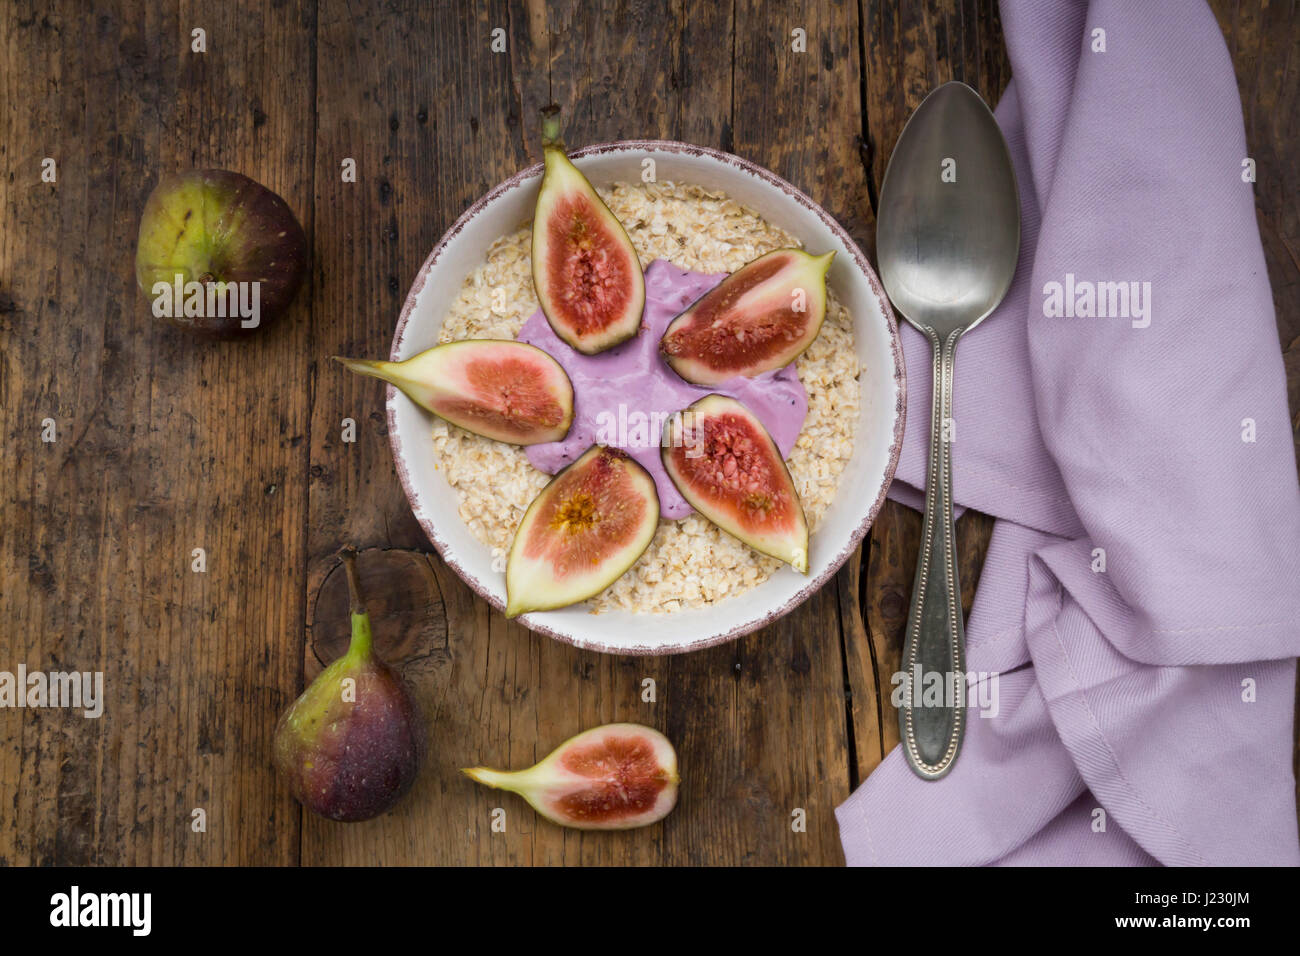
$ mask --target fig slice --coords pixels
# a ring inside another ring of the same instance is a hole
[[[573,420],[573,389],[566,372],[548,353],[534,346],[511,340],[465,339],[436,346],[400,363],[335,357],[344,366],[357,373],[379,378],[396,386],[420,406],[455,425],[488,438],[521,445],[558,441],[565,437]]]
[[[756,415],[737,400],[720,394],[709,394],[666,422],[661,455],[667,473],[684,498],[702,515],[755,550],[780,559],[804,574],[808,571],[809,532],[803,509],[792,479],[775,443]]]
[[[698,385],[714,386],[736,377],[751,377],[785,367],[803,353],[818,335],[825,316],[827,299],[825,278],[835,252],[815,257],[799,249],[785,248],[772,251],[746,264],[688,307],[670,323],[661,340],[660,350],[665,360],[682,379]]]
[[[644,278],[638,255],[620,221],[609,210],[585,176],[569,160],[559,136],[558,109],[551,108],[543,113],[544,174],[537,200],[532,230],[532,265],[534,284],[543,313],[558,337],[579,352],[590,355],[602,352],[635,336],[640,328],[645,302]]]
[[[603,591],[635,563],[653,539],[659,520],[659,502],[653,478],[639,463],[617,448],[595,445],[555,476],[530,504],[515,534],[506,565],[507,618],[531,611],[555,609],[583,601]]]
[[[593,728],[567,740],[531,768],[515,772],[498,771],[480,766],[461,771],[477,782],[521,795],[541,816],[563,826],[581,829],[627,829],[649,825],[662,819],[676,806],[679,779],[675,749],[664,735],[650,727],[629,723],[616,723]]]

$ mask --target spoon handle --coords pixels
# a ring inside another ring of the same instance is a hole
[[[936,331],[926,328],[934,358],[930,452],[928,461],[924,523],[903,657],[905,672],[903,705],[899,708],[900,734],[908,762],[920,777],[936,780],[948,773],[957,757],[963,737],[965,718],[964,632],[955,552],[951,468],[951,446],[956,437],[952,413],[952,393],[956,345],[962,330],[953,331],[942,343]]]

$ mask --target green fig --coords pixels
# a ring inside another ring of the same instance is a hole
[[[136,257],[136,278],[155,315],[192,332],[224,338],[248,334],[287,311],[307,272],[308,246],[305,234],[285,199],[253,180],[232,171],[208,169],[164,175],[147,199],[140,223]]]
[[[424,750],[424,727],[421,715],[402,679],[373,654],[370,618],[362,604],[354,552],[346,548],[340,555],[347,574],[351,604],[351,642],[346,653],[323,670],[282,716],[274,734],[274,759],[278,770],[285,776],[293,796],[310,811],[333,820],[351,822],[369,819],[387,811],[410,789],[418,773]]]

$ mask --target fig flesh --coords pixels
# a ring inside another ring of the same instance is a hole
[[[352,822],[369,819],[388,810],[410,789],[417,776],[424,749],[424,726],[422,717],[401,677],[373,654],[370,619],[360,601],[354,553],[346,550],[342,555],[352,596],[351,641],[347,653],[324,669],[280,718],[274,734],[274,763],[286,779],[293,796],[310,811],[335,821]]]
[[[136,259],[137,282],[149,300],[154,314],[190,331],[220,337],[245,335],[287,311],[307,271],[307,243],[305,234],[287,203],[278,195],[248,177],[226,170],[192,170],[163,177],[148,197],[140,223]]]
[[[664,333],[659,347],[666,361],[681,378],[697,385],[714,386],[736,377],[751,377],[785,367],[805,351],[817,336],[825,317],[827,298],[825,277],[835,253],[815,257],[798,249],[786,248],[767,253],[736,271],[678,315]]]
[[[565,370],[549,355],[537,347],[510,340],[470,340],[442,344],[399,363],[335,357],[340,363],[354,372],[382,379],[399,388],[420,406],[457,426],[492,439],[522,445],[559,441],[567,434],[573,418],[573,388]]]
[[[534,284],[543,313],[557,336],[583,354],[597,354],[630,339],[639,332],[645,303],[644,277],[638,255],[620,221],[609,210],[585,176],[570,161],[558,136],[558,123],[553,113],[544,120],[544,174],[536,205],[532,236],[532,265]]]
[[[758,418],[738,400],[719,394],[710,394],[666,422],[661,455],[667,473],[684,498],[706,518],[757,551],[778,558],[802,573],[808,573],[809,528],[794,483],[775,443]]]
[[[644,826],[662,820],[676,805],[679,781],[676,752],[664,734],[643,725],[620,723],[596,727],[567,740],[536,765],[524,771],[508,772],[479,767],[462,771],[479,783],[520,794],[543,817],[563,826],[581,829],[627,829]]]
[[[620,449],[595,445],[554,477],[529,506],[515,534],[506,567],[507,616],[568,606],[597,595],[628,570],[648,547],[659,525],[659,503],[654,481],[645,468]]]

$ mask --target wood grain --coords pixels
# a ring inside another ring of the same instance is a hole
[[[311,127],[311,75],[283,72],[279,64],[311,62],[313,23],[278,5],[147,7],[134,4],[5,4],[3,85],[4,227],[0,231],[0,286],[4,290],[2,372],[6,440],[0,450],[3,495],[0,614],[21,626],[3,637],[5,668],[103,670],[107,707],[98,721],[56,710],[0,711],[0,859],[10,863],[288,863],[297,860],[297,815],[270,770],[265,721],[291,698],[302,632],[302,517],[306,509],[306,448],[294,440],[306,431],[309,292],[254,344],[196,342],[154,321],[136,293],[132,254],[140,209],[160,170],[210,165],[239,169],[281,193],[311,229]],[[58,162],[57,183],[39,181],[44,155]],[[207,53],[190,53],[190,30],[206,29]],[[207,811],[207,833],[190,831],[193,808]],[[58,442],[41,443],[41,420],[56,421]],[[206,549],[207,572],[191,572],[191,550]]]
[[[1300,30],[1295,29],[1300,10],[1296,2],[1246,3],[1214,0],[1212,4],[1237,70],[1248,147],[1257,164],[1256,201],[1260,231],[1277,313],[1279,336],[1287,369],[1288,393],[1298,460],[1300,456],[1300,191],[1296,183],[1297,151],[1300,140]]]
[[[0,710],[0,864],[663,864],[841,862],[833,809],[897,741],[889,678],[897,668],[921,522],[915,513],[888,503],[865,546],[826,589],[780,623],[727,646],[671,659],[615,658],[575,650],[504,621],[427,550],[394,475],[379,385],[342,373],[331,354],[384,355],[407,287],[437,238],[477,196],[540,157],[537,109],[561,102],[570,144],[638,137],[676,138],[734,151],[772,169],[819,199],[869,252],[874,248],[873,206],[891,147],[911,111],[935,83],[961,78],[995,102],[1010,74],[992,0],[832,0],[816,3],[688,0],[393,2],[245,0],[230,4],[14,0],[0,8],[0,403],[0,620],[0,669],[103,670],[107,703],[98,721],[63,711]],[[136,291],[131,258],[141,205],[160,172],[197,165],[237,169],[273,187],[293,206],[313,243],[311,279],[286,318],[244,343],[200,343],[156,324]],[[305,816],[270,770],[270,735],[280,711],[347,639],[334,554],[343,543],[359,545],[381,652],[401,665],[427,710],[433,744],[428,769],[394,814],[351,828]],[[1258,164],[1257,200],[1300,452],[1300,219],[1294,178],[1300,74],[1295,2],[1211,0],[1238,70],[1249,147]],[[630,834],[581,834],[546,825],[516,798],[476,787],[456,771],[473,763],[526,767],[577,730],[618,719],[659,727],[678,745],[684,781],[680,807],[660,826]],[[958,522],[964,602],[973,594],[992,522],[973,512]],[[57,160],[58,182],[40,181],[43,157]],[[189,570],[194,547],[206,549],[207,572]],[[191,52],[191,30],[206,30],[207,53]],[[58,441],[41,442],[42,419],[55,419]],[[190,830],[193,808],[207,811],[207,832]],[[506,809],[506,832],[491,832],[493,808]],[[356,160],[357,182],[342,181],[345,158]],[[356,421],[356,441],[343,441],[344,419]],[[794,810],[806,814],[806,833],[790,827]]]
[[[928,0],[922,4],[901,0],[864,0],[862,56],[865,76],[866,140],[874,189],[878,191],[895,141],[913,110],[936,85],[957,79],[973,87],[990,103],[996,103],[1011,76],[996,4],[993,0]]]

